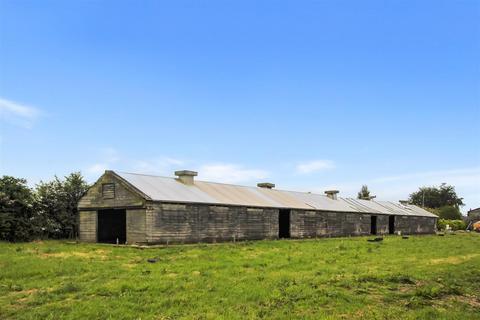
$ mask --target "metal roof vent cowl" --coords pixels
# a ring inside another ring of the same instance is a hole
[[[184,184],[189,185],[193,185],[194,183],[194,177],[198,175],[198,173],[194,171],[186,170],[182,170],[178,171],[175,171],[175,175],[179,177],[177,179]]]
[[[271,189],[275,188],[275,184],[267,182],[262,182],[264,183],[258,183],[257,186],[261,188],[264,188]]]
[[[324,192],[327,196],[329,198],[333,200],[337,200],[337,194],[340,192],[337,190],[328,190]]]

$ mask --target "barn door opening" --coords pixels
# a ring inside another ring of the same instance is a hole
[[[117,243],[118,238],[118,243],[123,244],[126,242],[126,210],[124,209],[119,210],[115,209],[107,209],[105,210],[99,210],[97,220],[98,223],[97,228],[97,241],[101,243]]]
[[[371,216],[371,233],[372,235],[376,235],[377,233],[377,216]]]
[[[279,210],[279,238],[290,238],[290,210],[289,210],[281,209],[283,210]]]
[[[395,232],[395,216],[391,215],[393,216],[389,216],[389,234],[394,234]]]

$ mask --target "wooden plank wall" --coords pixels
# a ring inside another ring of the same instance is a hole
[[[128,244],[141,243],[146,243],[146,209],[137,209],[133,210],[126,210],[126,220],[127,242]]]
[[[231,241],[235,240],[272,239],[278,237],[278,210],[240,207],[215,206],[211,205],[189,204],[149,203],[147,207],[147,242],[152,243],[177,243]]]
[[[404,234],[431,234],[436,232],[436,218],[425,217],[405,216],[397,216],[395,220],[395,231],[400,231]]]
[[[79,237],[81,241],[88,242],[96,242],[97,234],[97,211],[79,211]]]
[[[278,238],[278,210],[272,209],[203,205],[193,204],[150,203],[147,207],[146,219],[147,239],[148,243],[168,243],[213,242],[241,240],[272,239]],[[300,238],[332,237],[370,235],[371,229],[371,215],[360,213],[328,212],[301,210],[291,210],[291,238]],[[407,234],[434,233],[435,219],[424,217],[406,217],[396,216],[395,230]],[[377,219],[377,235],[388,234],[389,215],[376,215]]]
[[[389,232],[389,216],[387,215],[376,215],[377,217],[377,234],[381,235],[382,234],[388,234]]]
[[[308,211],[302,210],[291,210],[291,234],[292,238],[304,238],[327,237],[370,235],[370,214],[349,213],[339,212]],[[377,224],[379,233],[388,232],[388,217],[386,227],[382,218],[378,217]]]
[[[371,214],[355,213],[327,212],[296,210],[291,210],[291,234],[292,238],[338,237],[343,236],[350,236],[371,235]],[[428,217],[404,216],[395,216],[395,232],[400,231],[404,234],[431,234],[436,232],[436,219]],[[389,216],[377,214],[377,235],[389,234]]]

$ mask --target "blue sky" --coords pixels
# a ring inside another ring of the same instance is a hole
[[[381,199],[392,200],[404,199],[419,187],[447,182],[454,185],[466,203],[463,212],[480,204],[480,1],[86,1],[0,1],[0,161],[0,173],[28,178],[31,184],[80,169],[91,182],[107,169],[170,175],[177,169],[198,169],[200,179],[251,185],[259,181],[272,181],[280,188],[320,192],[328,188],[338,188],[343,196],[354,196],[364,183]]]

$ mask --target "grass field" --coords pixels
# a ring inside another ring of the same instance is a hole
[[[104,245],[74,244],[58,241],[50,241],[20,244],[0,243],[0,319],[218,319],[247,319],[262,318],[285,319],[338,319],[480,319],[480,234],[458,234],[442,236],[387,237],[382,243],[369,243],[365,237],[354,238],[289,241],[265,241],[204,245],[173,246],[166,248],[141,249]],[[158,259],[156,263],[147,262],[149,258]]]

